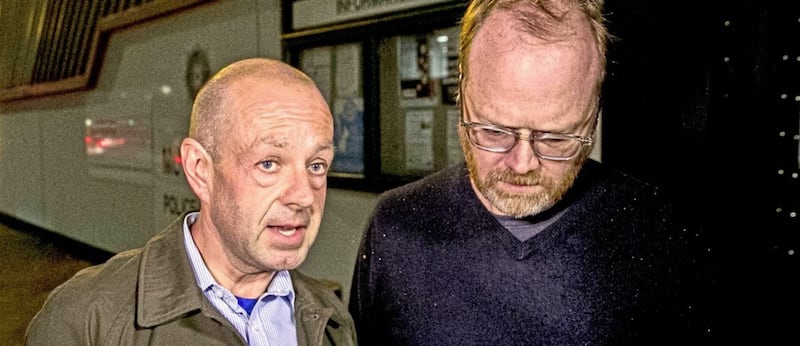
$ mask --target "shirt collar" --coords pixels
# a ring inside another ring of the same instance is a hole
[[[197,283],[201,290],[205,291],[215,286],[224,289],[213,277],[204,262],[201,255],[194,242],[190,230],[190,226],[195,223],[199,215],[199,212],[191,212],[186,215],[183,221],[184,242]],[[269,295],[280,296],[289,300],[293,309],[295,305],[295,294],[290,275],[287,270],[282,270],[275,273],[266,291],[261,297]]]

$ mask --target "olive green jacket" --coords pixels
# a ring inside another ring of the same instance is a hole
[[[236,330],[206,298],[198,287],[184,246],[182,225],[185,214],[141,248],[120,253],[103,264],[84,269],[50,293],[43,307],[29,324],[26,335],[26,345],[246,345],[245,341]],[[304,275],[297,271],[290,272],[296,295],[295,314],[298,345],[357,345],[354,324],[344,305],[328,284]]]

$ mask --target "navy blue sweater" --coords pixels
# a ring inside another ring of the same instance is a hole
[[[606,170],[596,161],[588,161],[570,191],[548,214],[565,211],[562,217],[532,238],[521,243],[484,208],[471,188],[465,165],[455,166],[408,185],[383,193],[361,242],[351,290],[350,309],[356,322],[360,345],[596,345],[702,343],[711,339],[703,306],[706,302],[701,285],[707,273],[699,269],[704,262],[697,231],[675,222],[671,208],[659,190],[630,177]]]

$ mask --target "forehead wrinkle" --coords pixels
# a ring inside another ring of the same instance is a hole
[[[272,134],[268,134],[258,138],[254,143],[260,143],[281,149],[287,148],[291,146],[290,142],[287,140],[288,136],[282,136],[279,138]],[[327,140],[325,143],[317,144],[313,150],[314,153],[317,153],[325,151],[333,151],[334,145],[332,140]]]
[[[289,144],[285,135],[280,138],[272,134],[268,134],[261,136],[257,139],[256,143],[261,143],[272,146],[278,148],[285,148],[289,146]]]
[[[285,148],[289,145],[285,135],[283,138],[276,138],[276,135],[270,133],[268,134],[264,134],[257,137],[252,140],[248,140],[243,137],[238,140],[235,146],[236,149],[233,154],[243,165],[249,165],[252,156],[258,152],[253,149],[261,145],[266,145],[277,148]]]

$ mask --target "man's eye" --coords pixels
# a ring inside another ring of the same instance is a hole
[[[493,137],[503,137],[509,135],[509,133],[500,129],[486,128],[481,129],[484,131],[486,135]]]
[[[259,163],[260,166],[265,170],[269,171],[273,171],[277,169],[277,163],[274,161],[270,160],[266,160]]]
[[[309,167],[309,171],[314,174],[319,175],[323,175],[327,173],[327,165],[323,163],[312,163]]]
[[[567,145],[571,143],[571,141],[567,139],[559,138],[547,138],[538,140],[537,141],[543,145],[549,146],[552,147],[558,147]]]

